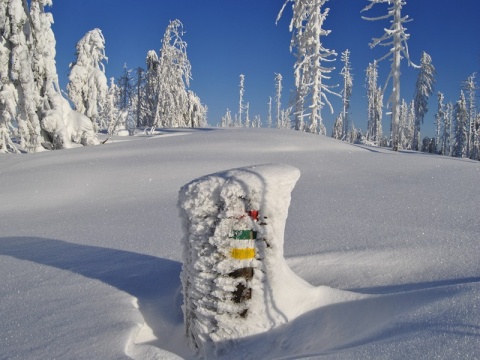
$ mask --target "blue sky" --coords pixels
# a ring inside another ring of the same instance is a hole
[[[106,66],[107,77],[120,77],[125,62],[128,68],[145,67],[145,58],[148,50],[159,50],[161,38],[170,20],[179,19],[184,25],[185,32],[184,39],[188,44],[188,56],[192,65],[193,80],[190,87],[209,108],[208,118],[210,125],[216,125],[229,107],[233,114],[238,111],[239,75],[245,74],[245,101],[250,103],[250,116],[259,115],[266,123],[268,98],[275,93],[274,73],[282,73],[284,87],[282,103],[287,106],[293,89],[293,72],[294,56],[288,51],[291,35],[288,30],[291,11],[286,11],[279,23],[275,24],[276,17],[283,4],[283,0],[83,0],[54,0],[53,6],[48,9],[54,16],[53,30],[57,41],[57,68],[62,88],[66,86],[69,63],[75,60],[75,44],[87,31],[100,27],[106,39],[106,52],[109,60]],[[422,51],[429,53],[437,70],[435,91],[442,91],[448,101],[456,101],[459,97],[461,82],[480,69],[480,23],[478,19],[480,4],[477,0],[438,1],[430,0],[408,0],[403,12],[414,20],[406,25],[411,36],[409,46],[412,60],[418,64]],[[341,69],[340,54],[346,49],[350,50],[354,77],[351,116],[357,128],[366,129],[365,70],[369,62],[381,57],[387,50],[383,48],[370,49],[368,45],[372,37],[382,36],[383,28],[390,26],[386,21],[369,22],[361,19],[361,10],[369,3],[365,0],[331,0],[326,4],[331,10],[324,27],[332,31],[330,35],[322,39],[325,46],[336,51],[338,55],[330,84],[341,84],[339,73]],[[401,95],[408,101],[412,100],[417,72],[403,61]],[[433,124],[437,97],[433,95],[421,134],[434,136]],[[326,107],[323,112],[324,122],[330,134],[333,122],[341,107],[340,101],[330,95],[336,113],[332,115]],[[387,59],[380,63],[380,85],[385,81],[390,65]],[[363,15],[371,16],[383,14],[387,6],[381,4]],[[384,115],[384,129],[389,130],[389,119]]]

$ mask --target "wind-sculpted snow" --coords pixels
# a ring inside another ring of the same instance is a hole
[[[271,289],[282,289],[273,298],[287,321],[268,330],[237,339],[225,339],[216,344],[217,359],[298,359],[480,359],[480,283],[478,199],[479,162],[371,147],[357,147],[323,137],[298,132],[261,129],[177,129],[162,131],[164,135],[112,138],[104,145],[28,155],[0,155],[0,351],[2,359],[195,359],[195,353],[189,348],[183,324],[181,270],[183,255],[183,230],[177,207],[179,188],[195,179],[229,169],[261,164],[280,163],[300,169],[301,175],[293,189],[284,232],[283,250],[286,263],[277,261],[279,278]]]

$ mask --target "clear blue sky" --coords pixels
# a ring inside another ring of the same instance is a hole
[[[233,114],[238,111],[239,74],[245,74],[245,102],[250,102],[250,117],[259,114],[266,123],[268,96],[274,96],[274,73],[281,73],[284,79],[283,103],[286,107],[293,89],[293,71],[294,57],[289,51],[290,35],[288,27],[292,11],[287,11],[276,26],[275,21],[284,0],[104,0],[54,0],[53,6],[47,10],[53,13],[55,23],[53,28],[57,42],[57,68],[63,89],[66,85],[70,62],[74,61],[75,43],[89,30],[100,27],[106,39],[106,52],[109,59],[106,69],[107,77],[120,77],[124,63],[130,68],[145,67],[145,58],[148,50],[159,50],[161,38],[170,20],[179,19],[184,25],[185,32],[184,39],[188,44],[188,56],[192,65],[193,79],[191,87],[209,108],[208,120],[211,125],[216,125],[229,107]],[[418,64],[422,51],[430,53],[437,71],[436,91],[443,91],[448,101],[456,101],[459,96],[461,82],[480,69],[480,24],[478,20],[480,5],[478,0],[408,0],[403,12],[414,20],[406,25],[411,36],[409,43],[411,59]],[[324,27],[333,32],[322,40],[326,47],[335,50],[338,55],[330,84],[342,84],[338,73],[341,69],[340,52],[350,49],[354,78],[351,117],[358,128],[366,129],[365,70],[368,64],[385,53],[385,48],[370,49],[368,45],[372,37],[382,36],[383,28],[390,26],[386,21],[369,22],[361,19],[361,9],[368,5],[367,0],[331,0],[326,4],[331,10]],[[401,94],[408,102],[412,99],[417,71],[407,67],[404,60]],[[436,110],[436,97],[434,94],[421,136],[434,134],[433,121]],[[333,121],[341,106],[338,100],[330,96],[336,112],[332,116],[326,107],[323,112],[325,125],[330,134]],[[380,65],[380,84],[384,82],[390,67],[389,60],[384,60]],[[376,5],[374,10],[363,14],[369,16],[384,14],[387,5]],[[384,129],[389,130],[389,118],[384,116]]]

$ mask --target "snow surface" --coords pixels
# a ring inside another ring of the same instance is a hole
[[[302,173],[293,191],[285,231],[284,252],[289,268],[311,285],[304,284],[321,297],[292,290],[291,297],[289,321],[273,329],[237,340],[226,340],[217,358],[272,359],[316,358],[325,359],[480,359],[480,264],[478,187],[480,176],[480,162],[408,152],[395,153],[385,149],[349,145],[325,137],[291,131],[260,129],[165,130],[162,135],[126,137],[102,145],[35,154],[0,155],[0,313],[0,358],[43,359],[194,359],[184,335],[181,286],[182,228],[177,205],[179,189],[196,178],[228,169],[259,164],[280,163],[296,167]]]

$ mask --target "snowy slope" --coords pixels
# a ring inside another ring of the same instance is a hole
[[[455,359],[480,358],[480,261],[478,184],[480,179],[480,162],[354,146],[323,137],[290,131],[201,129],[165,131],[162,136],[122,138],[106,145],[27,155],[0,155],[0,313],[0,358],[51,359],[158,359],[193,358],[183,336],[180,284],[182,230],[176,204],[180,187],[200,176],[232,168],[267,163],[284,163],[298,168],[302,174],[293,191],[285,235],[285,257],[295,273],[325,293],[322,304],[296,307],[297,317],[279,328],[228,344],[219,358],[247,358],[406,359]]]

